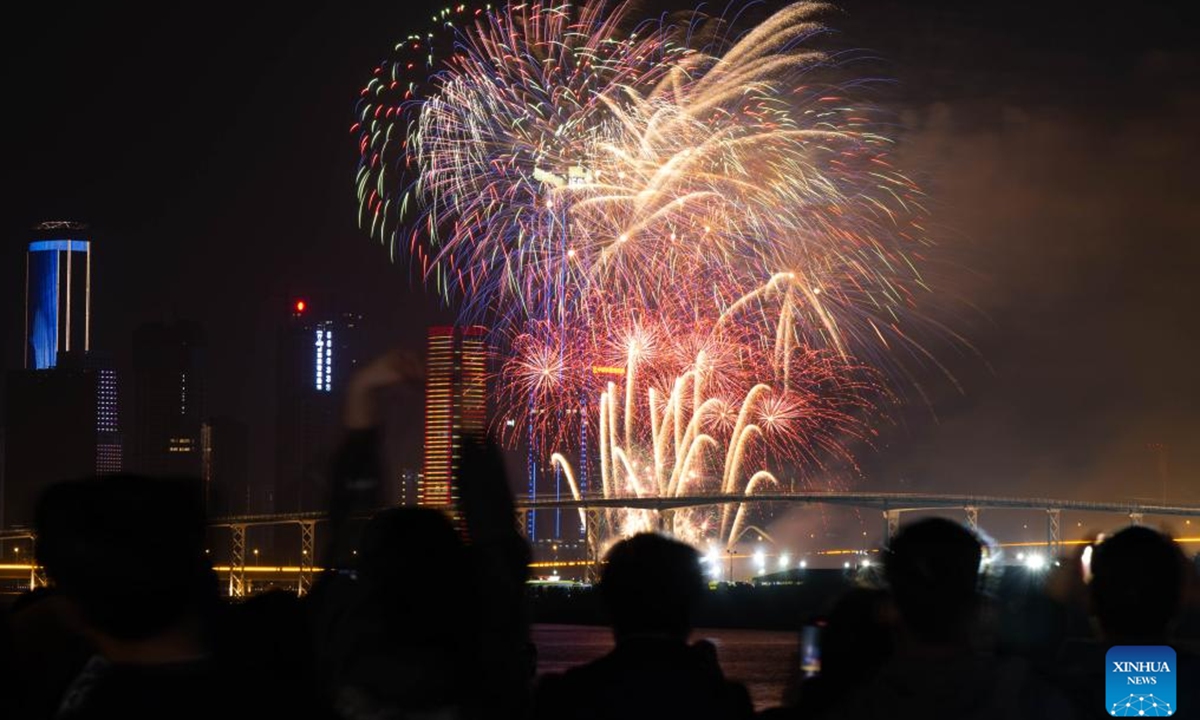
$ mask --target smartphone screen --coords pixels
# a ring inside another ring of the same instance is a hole
[[[802,676],[808,678],[814,677],[820,673],[821,666],[820,657],[820,624],[809,624],[804,627],[801,633],[800,661]]]

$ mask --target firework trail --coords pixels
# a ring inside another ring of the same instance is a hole
[[[497,384],[505,415],[539,438],[539,447],[565,448],[582,428],[598,443],[603,492],[612,496],[707,491],[746,492],[777,480],[767,467],[822,467],[823,458],[846,458],[846,439],[864,437],[879,378],[855,359],[885,357],[899,345],[913,348],[906,325],[925,286],[917,269],[923,243],[921,191],[889,164],[890,143],[838,85],[820,79],[837,65],[805,43],[825,30],[816,20],[826,5],[794,3],[740,35],[725,21],[693,12],[681,19],[636,23],[629,4],[562,4],[537,0],[488,10],[459,6],[434,17],[435,30],[397,45],[397,60],[379,67],[362,94],[358,110],[360,223],[415,264],[446,299],[460,304],[464,319],[489,325],[503,358]],[[674,523],[678,534],[736,535],[741,509]],[[554,460],[574,480],[568,457]]]

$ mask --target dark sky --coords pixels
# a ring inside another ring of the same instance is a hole
[[[1149,441],[1168,444],[1170,498],[1199,501],[1200,382],[1196,375],[1200,206],[1196,204],[1200,55],[1192,46],[1196,12],[1172,8],[1183,3],[1133,4],[1118,13],[1095,3],[882,2],[849,0],[827,18],[845,47],[866,48],[879,58],[870,70],[893,78],[880,97],[897,116],[900,161],[929,191],[940,262],[932,272],[940,290],[929,313],[967,336],[979,353],[936,348],[962,389],[930,372],[921,379],[932,403],[902,408],[863,463],[863,487],[1122,498],[1162,494]],[[396,38],[423,24],[410,2],[333,3],[167,5],[150,15],[118,5],[42,4],[22,9],[31,18],[4,30],[5,150],[0,267],[0,356],[10,368],[20,364],[21,248],[30,226],[44,219],[72,218],[89,223],[95,243],[95,347],[127,363],[132,329],[140,322],[177,316],[204,322],[210,338],[210,411],[249,419],[257,446],[269,442],[274,322],[290,297],[329,298],[373,317],[378,347],[393,341],[417,346],[437,306],[355,226],[353,104],[359,87]]]

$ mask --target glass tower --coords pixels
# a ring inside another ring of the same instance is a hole
[[[71,222],[47,222],[34,228],[37,238],[29,244],[26,256],[26,335],[24,368],[31,370],[51,369],[57,365],[59,352],[88,352],[90,348],[91,243],[83,237],[84,225]]]

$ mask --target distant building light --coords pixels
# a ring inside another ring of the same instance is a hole
[[[315,390],[329,392],[331,388],[332,332],[324,329],[317,329],[315,337]]]
[[[624,367],[606,366],[593,366],[593,373],[599,375],[615,375],[622,376],[626,373]]]

